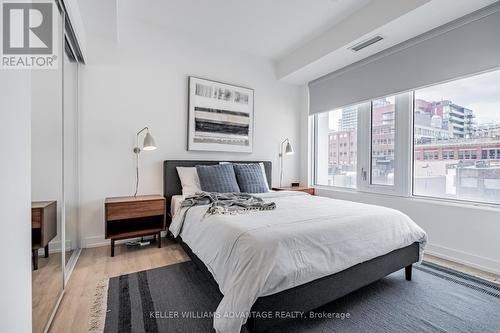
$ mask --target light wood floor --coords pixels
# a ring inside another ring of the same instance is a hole
[[[32,271],[32,303],[33,333],[39,333],[43,332],[63,289],[63,276],[61,266],[62,265],[60,253],[51,253],[48,258],[41,256],[38,259],[38,269]]]
[[[110,257],[109,246],[87,249],[83,249],[79,259],[66,288],[64,296],[49,331],[54,333],[67,332],[77,333],[82,332],[87,332],[90,310],[98,283],[104,279],[129,273],[160,267],[189,260],[189,258],[184,252],[179,245],[170,240],[162,239],[162,248],[157,248],[156,244],[152,244],[146,247],[136,248],[128,248],[124,245],[120,245],[115,248],[115,257]]]
[[[140,248],[128,248],[124,245],[117,246],[115,250],[115,258],[110,258],[109,253],[109,247],[83,249],[77,264],[71,276],[62,301],[57,312],[49,332],[55,333],[64,332],[78,333],[87,331],[90,309],[98,283],[107,278],[181,262],[189,259],[180,246],[170,240],[162,239],[162,248],[158,249],[155,244]],[[500,276],[480,271],[469,267],[426,255],[425,260],[433,262],[489,280],[500,283]]]

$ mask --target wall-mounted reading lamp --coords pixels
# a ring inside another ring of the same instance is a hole
[[[144,138],[142,150],[147,151],[151,151],[157,149],[157,147],[154,139],[150,133],[148,127],[145,127],[137,133],[136,138],[136,147],[134,147],[133,151],[136,155],[136,183],[134,197],[138,196],[137,195],[139,183],[139,157],[141,150],[141,148],[139,148],[139,136],[142,132],[146,131],[145,137]]]
[[[284,155],[293,155],[294,153],[293,149],[288,138],[285,139],[285,140],[281,142],[280,147],[280,155],[279,153],[280,161],[280,187],[282,186],[284,167]],[[285,148],[284,149],[285,142],[286,144]]]

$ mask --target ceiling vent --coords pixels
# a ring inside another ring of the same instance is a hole
[[[350,49],[356,52],[380,41],[383,40],[383,37],[379,35],[378,35],[359,43],[351,47]]]

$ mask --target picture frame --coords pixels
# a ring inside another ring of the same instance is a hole
[[[254,111],[254,90],[249,88],[229,84],[216,81],[189,76],[188,151],[209,151],[228,152],[251,153],[253,149]]]

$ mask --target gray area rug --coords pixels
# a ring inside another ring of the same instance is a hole
[[[350,294],[315,311],[315,318],[311,318],[309,313],[300,318],[294,319],[270,332],[276,333],[281,332],[311,333],[316,332],[392,332],[396,333],[411,332],[500,332],[500,286],[448,269],[428,263],[414,267],[412,281],[405,281],[403,271],[396,272],[383,279]],[[222,296],[217,287],[191,262],[182,263],[112,278],[109,282],[107,309],[104,332],[196,332],[213,332],[210,313],[215,310]]]

